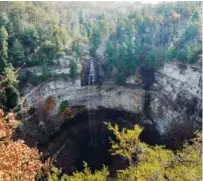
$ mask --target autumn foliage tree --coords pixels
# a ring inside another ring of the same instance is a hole
[[[50,96],[46,98],[45,103],[45,107],[44,108],[45,114],[49,114],[52,109],[56,106],[56,102],[54,98],[51,96]]]
[[[37,149],[28,147],[24,142],[23,140],[13,141],[11,137],[13,133],[13,129],[20,123],[15,118],[14,113],[8,113],[6,116],[3,111],[3,110],[0,109],[0,180],[5,181],[34,181],[38,170],[44,166],[42,162],[40,160],[40,155]]]
[[[45,102],[41,102],[39,108],[39,113],[40,111],[39,115],[39,119],[42,121],[44,121],[48,120],[49,116],[50,116],[51,110],[52,112],[55,106],[56,106],[56,102],[54,98],[52,96],[48,96],[45,100]]]

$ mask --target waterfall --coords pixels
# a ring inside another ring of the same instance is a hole
[[[89,69],[88,82],[88,102],[87,106],[88,110],[88,118],[89,126],[90,136],[91,144],[97,143],[96,142],[96,132],[95,128],[96,130],[94,111],[94,104],[92,100],[93,100],[91,96],[92,95],[95,83],[95,69],[94,65],[93,60],[91,60]]]
[[[101,86],[102,80],[102,74],[101,67],[101,63],[99,63],[99,76],[100,80],[99,78],[100,84]]]

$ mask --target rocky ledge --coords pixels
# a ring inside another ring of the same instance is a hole
[[[143,113],[144,105],[146,105],[146,94],[150,94],[150,98],[147,102],[151,120],[155,125],[160,134],[166,134],[170,128],[172,124],[177,123],[192,122],[194,127],[197,127],[201,121],[201,100],[202,86],[201,67],[188,66],[182,67],[174,62],[169,64],[165,64],[159,71],[155,72],[155,82],[151,88],[147,91],[135,83],[134,86],[119,86],[112,84],[105,84],[101,86],[81,86],[80,77],[74,82],[62,80],[50,81],[42,85],[26,97],[26,103],[37,106],[40,101],[44,101],[46,97],[51,96],[55,98],[57,104],[55,109],[54,114],[58,112],[59,106],[63,100],[68,100],[71,106],[83,106],[87,108],[92,105],[94,109],[101,107],[122,110],[138,114]],[[22,90],[22,94],[27,95],[30,91],[34,89],[33,85],[26,85]],[[133,81],[131,80],[131,85]]]

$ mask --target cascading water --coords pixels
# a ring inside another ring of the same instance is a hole
[[[92,100],[91,95],[92,95],[95,82],[95,69],[94,65],[93,60],[91,60],[90,65],[88,79],[88,107],[87,105],[88,109],[88,118],[89,126],[90,136],[91,144],[96,143],[96,138],[95,123],[94,108],[94,104]]]

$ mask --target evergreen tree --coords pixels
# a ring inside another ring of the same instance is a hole
[[[5,68],[3,73],[5,78],[5,83],[4,81],[2,86],[3,86],[5,90],[5,99],[6,101],[4,106],[8,109],[7,110],[15,108],[19,102],[20,96],[19,91],[17,89],[18,80],[17,79],[17,72],[16,74],[15,70],[11,64],[10,64],[6,67]]]
[[[19,40],[17,39],[15,39],[13,45],[14,46],[10,49],[9,54],[10,60],[14,66],[21,66],[25,61],[25,59],[23,47]]]
[[[91,56],[95,57],[96,55],[96,51],[98,48],[101,42],[101,34],[98,25],[94,25],[92,31],[92,33],[90,39],[90,47],[89,52]]]
[[[185,37],[185,42],[190,41],[188,40],[193,40],[198,37],[199,33],[199,29],[197,24],[193,23],[189,25],[186,30],[184,35]]]
[[[69,63],[70,67],[70,77],[73,81],[77,76],[77,65],[75,61],[71,60],[70,61],[70,65]]]
[[[4,26],[3,25],[0,29],[0,72],[2,72],[7,65],[8,63],[8,41],[7,43],[8,38],[8,34]]]
[[[199,12],[197,10],[192,17],[193,22],[194,21],[198,21],[199,19]]]
[[[85,21],[84,19],[84,15],[82,11],[80,9],[79,18],[79,23],[83,25]]]
[[[72,53],[73,51],[76,55],[76,56],[80,57],[81,56],[81,52],[79,42],[78,40],[77,40],[73,42],[72,45]]]
[[[171,43],[166,52],[166,60],[169,61],[173,60],[176,56],[176,49],[172,42]]]

